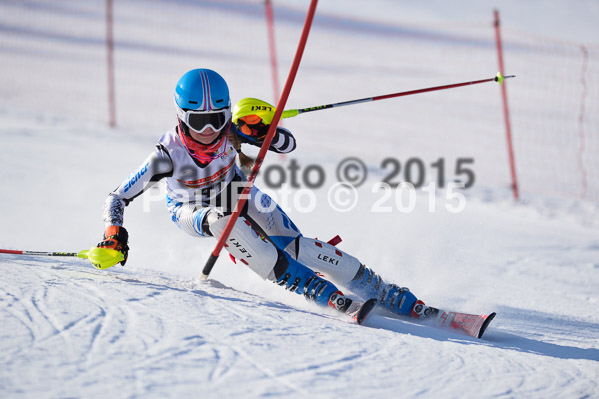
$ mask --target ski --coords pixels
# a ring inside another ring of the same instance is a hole
[[[476,338],[481,338],[489,325],[496,315],[495,311],[488,315],[477,315],[443,310],[439,309],[431,308],[434,309],[430,317],[425,320],[436,327],[445,328],[459,331]]]

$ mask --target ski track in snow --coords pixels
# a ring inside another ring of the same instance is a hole
[[[1,259],[0,266],[5,279],[1,292],[0,317],[4,324],[1,354],[0,388],[8,397],[41,397],[84,396],[90,392],[101,392],[111,397],[188,396],[192,393],[214,397],[247,396],[304,397],[309,394],[318,397],[351,396],[355,389],[368,396],[402,391],[407,397],[459,397],[466,383],[475,388],[480,397],[548,397],[559,391],[566,397],[581,397],[595,393],[599,350],[591,344],[598,330],[592,323],[574,322],[575,331],[582,331],[581,347],[559,344],[522,336],[492,324],[484,341],[375,313],[367,322],[368,328],[352,325],[327,314],[321,315],[318,309],[304,310],[232,289],[213,281],[202,283],[153,271],[122,269],[114,271],[98,271],[77,261],[39,261],[32,258]],[[550,331],[552,324],[567,325],[546,315],[539,315],[528,322],[540,331]],[[510,324],[509,316],[519,319],[518,310],[500,309],[503,324]],[[489,382],[499,376],[501,381]]]
[[[52,367],[67,368],[73,379],[69,385],[86,385],[100,383],[108,379],[114,380],[110,365],[127,359],[132,379],[138,381],[136,395],[151,389],[141,381],[152,377],[153,366],[167,370],[172,362],[178,362],[178,369],[187,357],[192,362],[208,358],[212,364],[211,372],[197,376],[201,381],[204,377],[212,386],[219,386],[231,372],[234,365],[241,362],[245,377],[254,374],[273,381],[277,385],[302,395],[307,392],[284,376],[280,376],[243,349],[244,335],[256,333],[249,322],[260,319],[258,310],[255,315],[246,307],[241,308],[233,303],[246,300],[228,296],[235,291],[224,288],[216,288],[217,294],[210,294],[214,289],[208,286],[208,291],[167,286],[162,282],[143,281],[118,274],[110,275],[94,271],[81,271],[64,265],[44,270],[41,275],[32,274],[33,280],[48,279],[39,289],[31,282],[27,291],[16,293],[5,292],[4,317],[17,320],[27,330],[30,341],[16,352],[5,352],[4,364],[17,365],[20,358],[35,358],[33,352],[51,353],[53,348],[60,348],[59,364],[45,364],[43,370]],[[185,299],[204,318],[211,320],[199,328],[193,316],[180,311],[181,303],[167,300],[172,296],[178,297],[183,294],[192,294]],[[242,327],[233,329],[226,337],[222,337],[222,324],[210,315],[224,314],[232,325]],[[70,298],[77,298],[77,310],[84,310],[83,315],[78,312],[67,313],[64,306],[53,307]],[[37,267],[35,262],[30,264],[18,262],[11,267]],[[173,311],[168,307],[152,305],[166,301],[177,310]],[[26,386],[32,382],[17,379],[16,386]],[[78,364],[85,369],[79,373],[69,366]],[[273,317],[266,315],[264,321],[275,321]],[[56,352],[47,361],[56,361]],[[20,316],[20,312],[28,316],[25,321]],[[171,325],[183,331],[172,331]],[[231,305],[221,304],[221,300],[232,303]],[[195,377],[187,383],[196,384]],[[206,298],[215,299],[204,304]],[[145,354],[138,358],[134,353]],[[122,373],[120,366],[115,372]]]

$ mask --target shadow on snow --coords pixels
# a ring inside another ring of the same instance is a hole
[[[521,331],[530,331],[530,327],[534,327],[533,331],[550,331],[554,333],[562,331],[563,335],[567,337],[568,331],[588,331],[589,336],[596,336],[599,326],[595,324],[563,317],[527,310],[504,307],[497,311],[498,315],[485,333],[482,339],[473,338],[453,330],[432,327],[407,319],[392,317],[378,313],[371,316],[365,323],[368,327],[380,328],[397,332],[440,341],[460,342],[464,344],[477,344],[495,347],[500,349],[515,350],[520,352],[563,359],[578,359],[599,361],[599,348],[580,348],[575,346],[559,345],[521,336],[503,331],[494,327],[498,320],[500,324],[514,326]],[[568,326],[567,330],[562,326]]]

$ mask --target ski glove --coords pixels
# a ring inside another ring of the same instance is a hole
[[[237,127],[237,132],[242,142],[261,145],[263,143],[268,131],[269,125],[265,125],[262,119],[255,115],[250,115],[239,119],[236,125]]]
[[[104,248],[113,249],[122,253],[125,259],[119,263],[124,266],[128,257],[128,233],[126,229],[121,226],[112,225],[107,227],[104,233],[104,240],[97,245],[98,248]]]
[[[238,135],[243,142],[260,145],[263,143],[275,113],[275,107],[264,101],[253,98],[246,98],[241,100],[234,106],[233,111],[232,120],[236,127]]]

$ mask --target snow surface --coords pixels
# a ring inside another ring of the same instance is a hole
[[[443,101],[445,94],[465,108],[490,109],[499,105],[496,87],[481,87],[403,101],[401,115],[390,102],[316,113],[284,121],[298,138],[299,150],[284,158],[271,154],[264,165],[319,164],[326,168],[326,185],[312,192],[315,210],[303,211],[310,199],[307,189],[273,193],[307,236],[325,239],[341,234],[341,247],[389,280],[404,285],[429,304],[470,313],[499,313],[482,340],[374,313],[362,328],[256,277],[223,254],[207,283],[196,279],[215,242],[188,237],[170,221],[160,190],[153,190],[129,205],[125,219],[132,247],[128,264],[99,272],[80,259],[0,255],[0,398],[108,397],[343,397],[500,398],[599,397],[599,209],[596,203],[524,193],[525,201],[513,203],[503,174],[496,173],[490,163],[503,160],[503,141],[471,141],[469,122]],[[259,3],[171,1],[115,1],[118,129],[106,128],[102,1],[59,2],[31,1],[0,2],[1,65],[0,118],[2,195],[0,206],[1,248],[46,251],[76,251],[96,245],[103,231],[101,217],[104,198],[147,156],[159,135],[173,123],[172,86],[185,70],[199,66],[213,67],[227,77],[234,100],[248,96],[273,98],[265,42],[251,43],[250,38],[266,36]],[[401,62],[408,55],[386,50],[395,44],[384,34],[353,35],[341,26],[327,28],[323,22],[315,25],[289,104],[292,108],[388,92],[388,74],[400,71],[397,86],[413,88],[469,79],[495,69],[473,50],[466,73],[448,65],[411,68]],[[443,156],[452,172],[454,157],[476,154],[477,183],[465,192],[466,206],[459,214],[449,210],[460,203],[441,189],[432,198],[420,189],[412,212],[400,212],[393,198],[385,199],[371,188],[385,173],[376,167],[385,156],[421,156],[428,164]],[[428,5],[379,0],[366,10],[356,1],[322,3],[322,14],[389,23],[398,14],[403,22],[460,26],[476,20],[488,21],[492,5],[470,0],[456,8],[436,0]],[[539,2],[507,1],[501,10],[506,25],[540,35],[539,15],[556,22],[550,36],[583,42],[596,41],[597,2],[544,2],[538,14]],[[359,156],[367,162],[372,177],[358,190],[360,200],[351,212],[335,212],[326,201],[338,161],[348,156]],[[297,42],[304,2],[290,1],[275,10],[282,17],[276,31],[282,71],[287,70]],[[440,118],[451,134],[434,136],[426,128]],[[500,114],[488,112],[489,131],[502,131]],[[200,36],[190,28],[203,18],[211,23],[200,26]],[[392,212],[372,212],[373,207],[390,207]],[[406,45],[417,54],[420,42]],[[214,26],[232,26],[224,33]],[[366,57],[355,57],[357,47]]]

